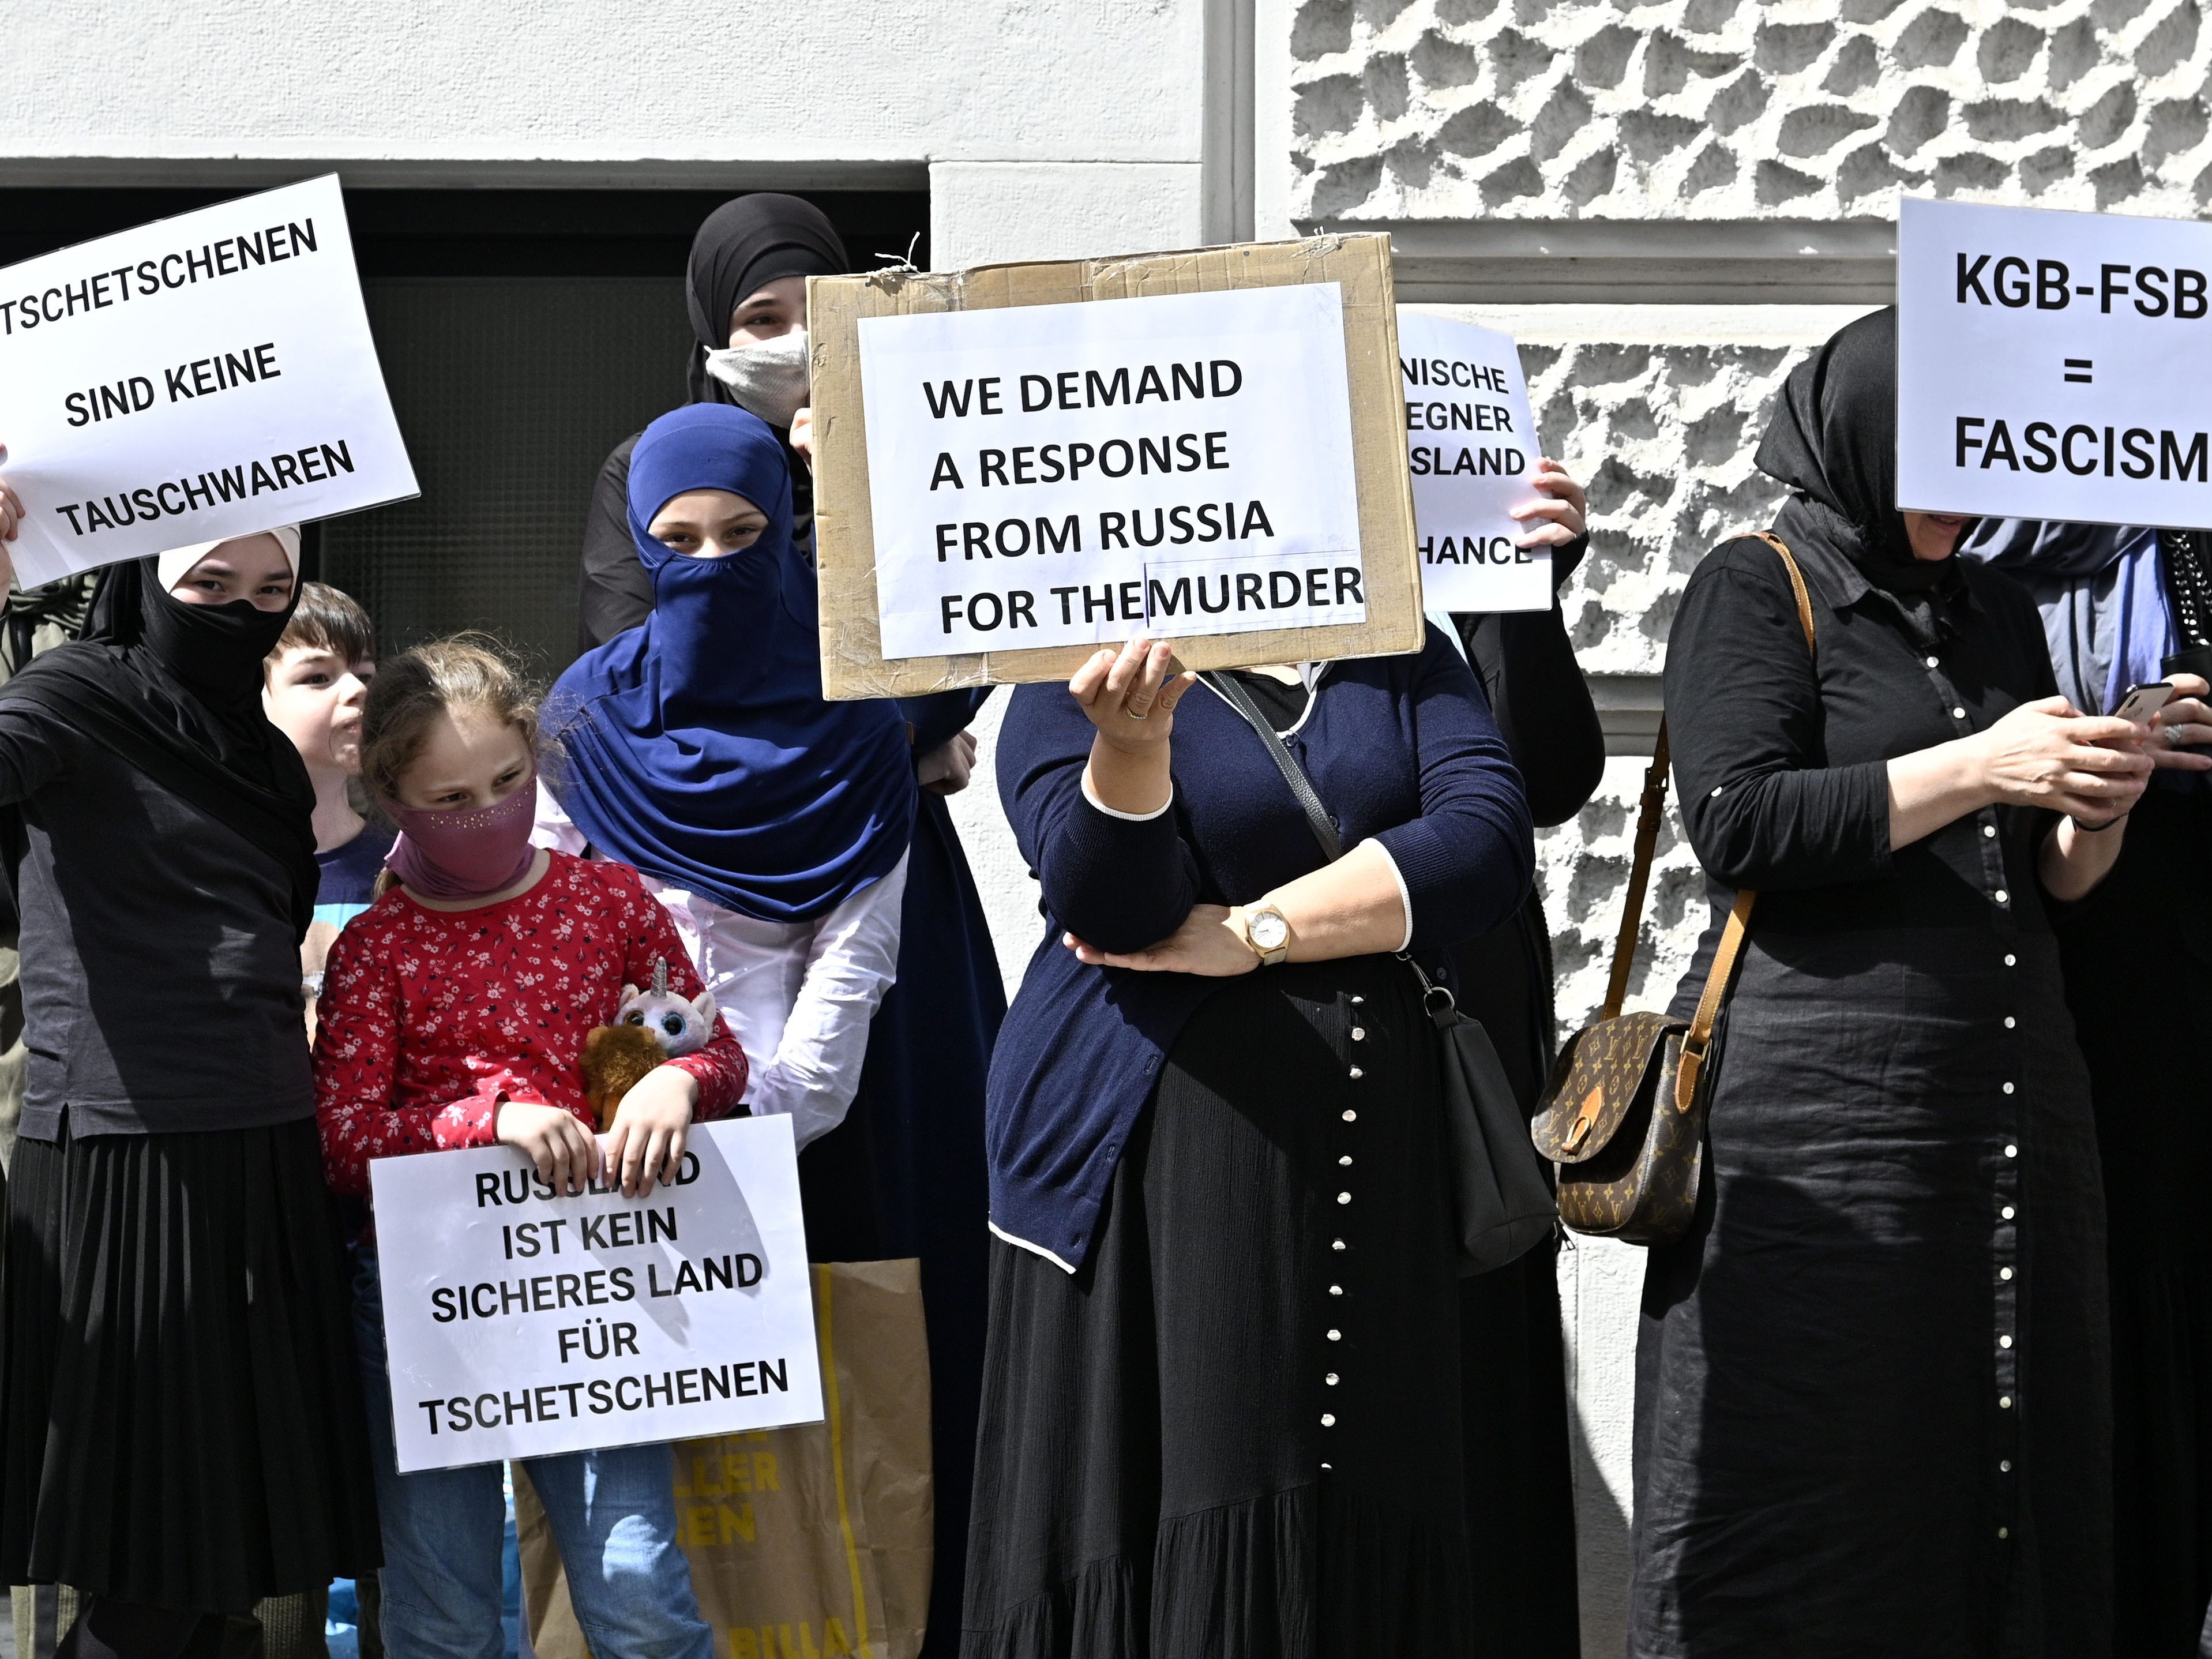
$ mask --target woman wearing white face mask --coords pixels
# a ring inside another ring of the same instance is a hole
[[[690,403],[715,402],[743,407],[785,435],[807,398],[805,276],[847,273],[852,267],[843,241],[822,210],[794,196],[761,191],[726,202],[703,222],[695,237],[687,272],[687,305],[696,339],[685,370]],[[588,651],[642,622],[653,607],[653,591],[638,562],[627,521],[627,486],[635,434],[610,453],[597,482],[585,535],[580,608],[580,647]],[[793,462],[794,534],[810,550],[812,509],[810,471]]]

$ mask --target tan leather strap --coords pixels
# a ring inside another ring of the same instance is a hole
[[[1793,591],[1802,629],[1810,653],[1815,651],[1815,629],[1809,593],[1799,567],[1786,545],[1771,532],[1758,532],[1755,535],[1777,552],[1783,561]]]
[[[1662,714],[1640,804],[1633,859],[1601,1018],[1618,1018],[1625,1003],[1668,784],[1670,750],[1667,722]],[[1744,937],[1755,890],[1740,890],[1701,998],[1678,1077],[1678,1108],[1687,1110],[1715,1020]],[[1809,654],[1815,651],[1816,633],[1809,592],[1800,569],[1786,545],[1769,531],[1753,533],[1781,557],[1790,584]]]

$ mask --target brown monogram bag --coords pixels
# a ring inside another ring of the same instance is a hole
[[[1651,1246],[1671,1242],[1687,1230],[1698,1197],[1708,1083],[1705,1067],[1712,1032],[1744,939],[1755,892],[1739,890],[1692,1019],[1687,1024],[1653,1012],[1623,1012],[1668,783],[1670,746],[1663,718],[1641,800],[1633,864],[1606,1000],[1599,1018],[1569,1041],[1557,1062],[1531,1131],[1538,1150],[1559,1164],[1558,1204],[1564,1224],[1578,1232]],[[1778,538],[1759,532],[1784,562],[1809,652],[1815,643],[1809,594],[1796,561]]]

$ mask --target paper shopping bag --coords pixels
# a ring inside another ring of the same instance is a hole
[[[823,1423],[678,1442],[672,1448],[677,1523],[702,1615],[714,1630],[719,1659],[913,1659],[927,1630],[933,1559],[933,1503],[928,1362],[917,1260],[814,1265],[814,1301],[824,1389]],[[514,1483],[530,1644],[538,1659],[588,1659],[553,1535],[522,1468]]]

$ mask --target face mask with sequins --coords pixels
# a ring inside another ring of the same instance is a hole
[[[535,821],[536,792],[534,776],[492,807],[445,810],[410,808],[386,799],[382,807],[402,833],[385,862],[416,896],[441,900],[479,898],[518,884],[526,873],[537,851],[529,842]]]

